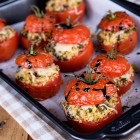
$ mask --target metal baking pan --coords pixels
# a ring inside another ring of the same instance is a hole
[[[15,64],[14,63],[15,57],[22,51],[23,51],[20,46],[16,53],[11,60],[1,63],[0,64],[0,78],[4,80],[7,83],[13,88],[27,100],[42,113],[64,132],[67,136],[69,136],[74,139],[85,140],[93,139],[114,138],[122,137],[126,136],[131,133],[135,130],[140,126],[140,94],[139,96],[140,91],[136,91],[135,88],[138,87],[140,80],[139,74],[136,74],[135,78],[136,82],[134,84],[132,89],[124,96],[122,100],[124,105],[128,104],[128,105],[131,109],[124,113],[119,118],[107,125],[99,131],[94,133],[88,134],[81,134],[71,129],[69,125],[62,120],[63,116],[56,116],[59,114],[56,114],[50,111],[48,107],[48,103],[51,104],[51,102],[56,101],[56,98],[61,101],[60,95],[63,96],[63,88],[59,91],[59,95],[50,99],[46,100],[42,102],[39,102],[35,100],[31,97],[21,88],[14,82],[14,72],[17,68]],[[111,1],[117,1],[118,0],[114,0],[110,1],[108,0],[101,1],[101,0],[97,2],[96,0],[86,0],[87,9],[85,19],[82,21],[90,28],[91,26],[91,32],[95,32],[96,26],[101,18],[108,10],[116,11],[118,10],[123,11],[121,10],[128,12],[134,19],[135,20],[138,27],[138,30],[140,30],[140,26],[138,14],[137,13],[138,11],[134,9],[130,11],[130,6],[124,8],[120,6],[113,2]],[[19,0],[15,1],[9,0],[9,2],[0,3],[0,10],[3,10],[3,13],[0,12],[0,17],[7,18],[8,22],[13,24],[12,26],[19,31],[20,31],[20,29],[23,25],[23,21],[27,15],[31,12],[30,10],[30,6],[31,4],[35,4],[40,6],[44,9],[45,1],[44,2],[40,4],[39,1],[25,0]],[[130,62],[137,65],[138,71],[140,70],[140,66],[137,64],[139,63],[137,57],[138,52],[140,52],[140,47],[136,46],[138,47],[134,50],[134,52],[129,55],[126,56]],[[22,12],[20,10],[17,16],[15,11],[11,15],[11,13],[6,14],[4,9],[7,7],[7,10],[10,10],[10,8],[17,9],[17,3],[23,5],[28,5],[27,7],[25,6]],[[25,10],[29,10],[26,14],[23,12]],[[62,111],[60,108],[58,111],[60,115],[61,114],[63,114],[59,112]],[[52,107],[56,107],[58,110],[58,107],[52,105]],[[123,6],[121,2],[117,4],[119,4]],[[96,45],[96,39],[95,41],[95,47]],[[95,57],[97,53],[95,53],[94,56]],[[14,20],[11,18],[14,17]],[[140,39],[139,37],[139,41],[140,43]]]

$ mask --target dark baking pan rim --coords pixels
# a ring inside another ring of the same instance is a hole
[[[113,121],[109,124],[99,131],[94,133],[86,134],[82,134],[78,133],[70,128],[70,127],[63,122],[62,122],[58,119],[43,106],[37,101],[33,99],[30,95],[21,88],[13,81],[0,70],[0,78],[2,79],[9,85],[19,93],[35,107],[49,119],[55,124],[69,136],[75,139],[82,140],[91,140],[95,139],[96,140],[104,138],[115,138],[122,137],[126,136],[135,130],[140,126],[140,104],[138,104],[125,113],[115,120]],[[120,5],[134,13],[139,16],[140,16],[140,13],[137,8],[131,8],[131,5],[124,5],[122,1],[120,3],[120,0],[110,0]],[[17,0],[9,0],[10,3]],[[4,3],[7,4],[9,3]],[[0,5],[1,7],[1,3]]]

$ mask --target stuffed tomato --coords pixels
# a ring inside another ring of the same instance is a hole
[[[137,44],[137,37],[136,26],[134,20],[125,12],[120,11],[113,13],[111,11],[104,17],[103,17],[98,26],[101,30],[98,34],[98,39],[99,45],[103,51],[104,51],[108,52],[112,50],[112,47],[115,47],[118,53],[123,54],[127,54],[133,51]]]
[[[42,47],[44,42],[46,44],[51,37],[51,33],[54,28],[55,20],[56,19],[52,16],[48,15],[46,15],[35,6],[33,6],[33,10],[35,14],[30,15],[26,18],[23,29],[21,31],[20,36],[20,40],[22,45],[24,49],[28,49],[31,44],[33,43],[37,45],[37,46],[41,44]]]
[[[49,14],[53,15],[56,19],[56,22],[59,23],[65,23],[66,21],[66,19],[69,15],[70,17],[70,21],[71,23],[75,21],[76,20],[80,22],[83,18],[85,14],[85,4],[84,0],[67,0],[69,1],[63,0],[56,0],[58,1],[53,0],[49,0],[46,4],[46,13]]]
[[[79,132],[84,133],[89,133],[97,131],[118,117],[122,114],[122,107],[121,103],[120,98],[117,93],[117,88],[113,82],[104,77],[100,78],[95,74],[92,74],[92,80],[86,79],[89,76],[85,75],[84,74],[85,77],[80,78],[76,78],[70,81],[67,85],[64,91],[66,101],[61,102],[62,105],[66,116],[72,127],[74,129]],[[89,77],[91,78],[91,74]],[[84,78],[85,80],[82,79]]]
[[[10,26],[6,25],[6,21],[4,19],[0,19],[0,53],[1,51],[0,56],[0,62],[6,61],[10,59],[11,59],[11,58],[15,53],[17,49],[18,45],[18,35],[16,31]]]
[[[101,74],[113,80],[118,88],[118,94],[121,95],[125,94],[131,87],[134,79],[134,73],[133,69],[131,65],[126,59],[126,58],[120,55],[117,55],[114,57],[103,55],[99,55],[94,59],[93,59],[90,65],[90,66],[92,69],[93,73]]]
[[[71,72],[79,70],[85,67],[88,63],[92,56],[94,51],[94,47],[90,36],[90,32],[88,28],[84,25],[79,24],[79,25],[65,24],[60,24],[53,30],[52,35],[52,40],[46,47],[46,51],[50,53],[54,58],[55,63],[58,65],[59,65],[61,72]]]
[[[16,82],[19,86],[29,93],[34,99],[39,100],[44,100],[53,96],[57,93],[62,83],[61,75],[60,74],[59,67],[53,63],[53,59],[52,59],[51,55],[43,51],[39,51],[32,55],[27,52],[20,54],[16,59],[15,63],[19,66],[17,71],[16,72],[15,76]]]

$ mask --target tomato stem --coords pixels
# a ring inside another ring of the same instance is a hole
[[[113,11],[109,10],[108,12],[109,14],[108,18],[110,19],[108,20],[114,20],[116,17],[116,15],[111,12]]]
[[[67,74],[63,75],[66,77],[67,76],[71,76],[76,78],[82,81],[87,84],[92,85],[92,84],[96,84],[96,82],[100,79],[105,77],[103,76],[98,75],[100,76],[98,76],[94,79],[93,80],[92,73],[92,69],[89,68],[86,73],[84,76],[84,74],[80,75],[72,74]]]
[[[113,59],[111,60],[116,59],[116,53],[117,55],[115,47],[112,47],[112,48],[111,52],[108,52],[107,54],[107,58],[111,59]]]
[[[43,11],[39,11],[41,10],[36,6],[34,5],[33,4],[32,9],[37,17],[39,18],[43,18],[45,15]]]
[[[30,55],[34,55],[33,45],[33,43],[30,47],[29,53]]]

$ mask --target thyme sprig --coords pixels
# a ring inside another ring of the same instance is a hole
[[[31,6],[33,7],[31,7],[33,11],[38,18],[43,18],[45,16],[44,12],[40,10],[37,6],[33,5]]]
[[[107,58],[112,59],[112,60],[116,59],[116,54],[117,56],[116,49],[117,48],[113,47],[112,48],[111,52],[108,52],[107,54]]]
[[[66,19],[66,23],[59,24],[55,24],[55,26],[56,26],[60,27],[58,26],[65,28],[70,29],[74,27],[79,25],[79,23],[77,22],[79,18],[79,15],[71,24],[70,18],[71,20],[70,14]]]
[[[88,70],[86,71],[85,75],[83,74],[79,75],[73,74],[66,74],[64,75],[65,77],[70,76],[74,77],[84,82],[85,83],[90,85],[98,83],[97,82],[97,81],[103,78],[105,78],[105,76],[97,75],[96,79],[95,77],[94,79],[92,75],[93,74],[93,70],[88,66]]]

